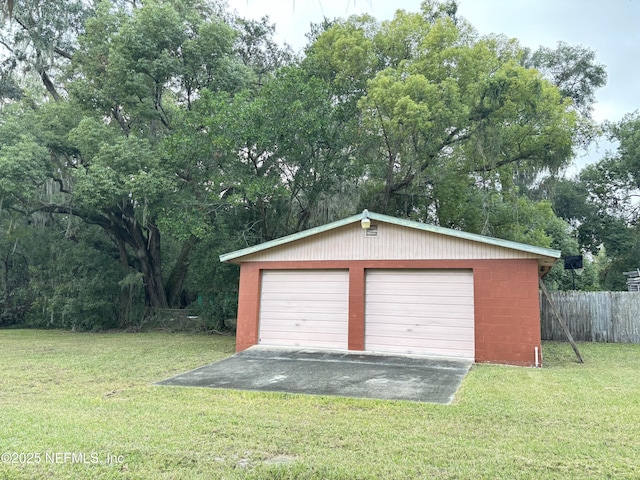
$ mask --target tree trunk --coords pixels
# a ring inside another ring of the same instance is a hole
[[[84,212],[76,208],[72,208],[67,205],[44,204],[37,211],[53,213],[63,213],[69,215],[74,215],[88,222],[101,227],[114,237],[120,251],[120,262],[128,262],[123,246],[128,244],[136,258],[136,266],[139,272],[143,274],[146,306],[152,308],[168,308],[169,304],[162,277],[162,259],[160,253],[160,232],[157,226],[150,222],[143,225],[136,220],[133,206],[129,204],[115,212],[106,212],[99,214]]]
[[[117,213],[107,212],[98,215],[80,212],[67,206],[49,204],[43,206],[38,210],[53,213],[64,213],[78,216],[91,223],[96,224],[112,234],[120,250],[121,263],[127,254],[122,251],[122,246],[126,244],[131,248],[136,259],[136,266],[143,275],[146,306],[153,308],[168,308],[167,294],[164,287],[160,249],[161,241],[160,233],[157,227],[149,221],[143,226],[136,220],[132,205],[124,206],[123,210]]]
[[[4,309],[8,311],[10,308],[10,304],[9,306],[10,301],[9,280],[9,260],[10,250],[4,258],[3,257],[4,273],[3,277],[4,283]]]
[[[112,217],[108,227],[118,239],[131,247],[135,256],[138,268],[143,275],[146,306],[152,308],[168,308],[167,296],[164,287],[160,249],[161,239],[159,230],[153,223],[147,222],[143,227],[135,218],[131,210],[130,216],[120,214]]]
[[[118,311],[118,318],[120,326],[129,325],[131,318],[132,292],[131,288],[122,288],[120,292],[120,307]],[[129,262],[125,242],[120,238],[115,236],[115,240],[118,247],[120,263],[124,275],[129,274]]]
[[[135,220],[132,225],[132,235],[134,243],[134,251],[144,277],[145,294],[147,306],[153,308],[168,308],[168,303],[167,296],[165,291],[161,268],[160,241],[160,233],[155,225],[148,224],[146,228],[147,234],[147,238],[145,238],[142,228]]]
[[[167,280],[166,287],[166,292],[168,299],[168,303],[171,308],[176,308],[182,306],[181,297],[189,267],[189,257],[198,240],[196,236],[191,236],[183,245],[179,256]]]

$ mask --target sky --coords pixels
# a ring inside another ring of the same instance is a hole
[[[534,49],[540,46],[555,47],[559,41],[582,45],[596,52],[597,61],[605,65],[608,75],[607,85],[598,90],[593,116],[596,121],[618,121],[626,114],[640,109],[640,0],[458,0],[458,15],[467,19],[481,35],[502,34],[518,39],[522,45]],[[306,43],[306,34],[311,23],[318,23],[325,17],[332,18],[367,13],[382,21],[392,18],[397,8],[412,12],[419,11],[421,0],[228,0],[230,8],[236,10],[241,17],[259,19],[267,14],[276,27],[276,39],[282,43],[286,42],[296,50],[302,49]],[[615,146],[603,140],[577,159],[567,173],[572,176],[585,164],[595,161]]]

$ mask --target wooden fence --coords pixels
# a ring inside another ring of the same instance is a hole
[[[640,294],[633,292],[550,292],[551,297],[561,313],[569,330],[576,341],[610,342],[629,343],[640,343]],[[546,340],[566,340],[566,336],[555,318],[547,300],[541,295],[541,320],[542,338]]]

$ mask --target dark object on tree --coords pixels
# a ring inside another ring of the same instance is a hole
[[[572,286],[575,291],[575,269],[583,269],[583,255],[578,255],[576,256],[569,256],[565,257],[564,262],[564,270],[571,270],[572,274]]]
[[[567,270],[583,269],[583,257],[582,255],[579,255],[575,256],[568,256],[564,258],[564,269]]]

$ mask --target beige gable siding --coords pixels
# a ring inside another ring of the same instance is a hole
[[[265,250],[243,257],[243,261],[312,261],[335,260],[407,260],[466,259],[507,259],[540,258],[535,254],[420,230],[379,222],[373,222],[378,228],[377,237],[367,237],[359,223],[351,224],[290,243]]]

